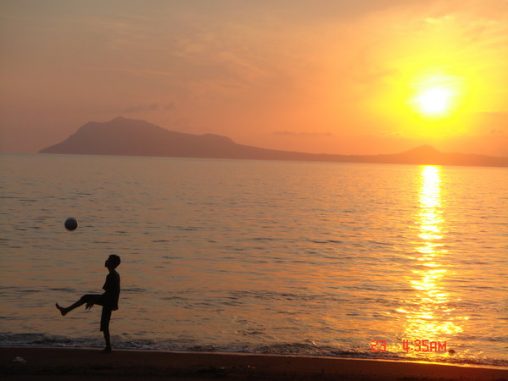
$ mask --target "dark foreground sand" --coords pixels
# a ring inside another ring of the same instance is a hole
[[[110,354],[105,354],[93,349],[0,348],[0,379],[5,380],[130,380],[245,380],[404,380],[508,380],[508,369],[499,369],[402,362],[286,356],[206,353],[177,353],[142,351],[116,351]],[[25,361],[12,361],[19,356]]]

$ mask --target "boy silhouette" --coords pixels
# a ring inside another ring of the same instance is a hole
[[[88,294],[84,295],[77,301],[68,307],[61,307],[57,302],[56,305],[62,316],[64,316],[74,309],[86,303],[86,309],[91,309],[94,304],[101,305],[102,309],[100,329],[103,333],[106,345],[103,351],[107,353],[112,352],[110,340],[109,325],[111,316],[111,312],[118,309],[118,303],[120,291],[120,277],[116,269],[121,261],[119,256],[113,254],[108,257],[104,265],[109,269],[109,273],[106,278],[103,288],[106,291],[102,294]]]

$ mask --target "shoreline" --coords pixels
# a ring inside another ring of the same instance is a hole
[[[202,350],[169,349],[131,348],[113,348],[113,352],[124,352],[145,353],[149,354],[154,353],[159,353],[193,355],[220,355],[227,356],[231,355],[236,356],[257,356],[291,358],[311,358],[337,360],[366,361],[398,363],[406,363],[427,364],[473,368],[478,368],[508,370],[508,365],[497,365],[489,363],[432,361],[414,358],[366,357],[356,357],[344,355],[336,355],[296,353],[279,353],[249,352],[247,351],[241,352],[217,350],[210,351]],[[100,352],[103,347],[95,346],[64,346],[22,345],[10,345],[0,346],[0,351],[5,350],[21,350],[26,349],[51,350],[55,349],[62,350],[80,350]]]
[[[5,347],[0,349],[0,371],[3,380],[52,380],[56,379],[75,380],[90,379],[139,380],[166,379],[207,380],[220,378],[233,380],[248,379],[279,380],[343,379],[350,380],[495,380],[508,380],[508,368],[460,364],[448,364],[408,361],[340,358],[288,355],[203,352],[166,352],[146,350],[117,350],[110,354],[103,353],[98,349]],[[17,356],[24,360],[13,361]]]
[[[309,358],[318,358],[336,360],[367,361],[375,361],[399,363],[415,363],[474,368],[480,368],[508,370],[508,362],[503,360],[501,365],[493,362],[476,362],[473,360],[469,362],[465,359],[462,361],[442,361],[427,359],[422,359],[417,357],[373,356],[351,355],[347,353],[342,354],[310,353],[303,352],[285,353],[254,351],[239,351],[224,349],[201,350],[169,348],[117,347],[113,347],[114,352],[164,353],[193,355],[191,354],[223,355],[252,356],[265,356]],[[99,351],[104,347],[100,345],[88,345],[62,346],[47,344],[38,344],[10,343],[4,345],[0,342],[0,350],[17,350],[30,349],[51,350],[55,349],[68,350],[80,350]]]

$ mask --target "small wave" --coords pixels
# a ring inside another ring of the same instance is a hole
[[[17,290],[17,292],[24,293],[38,293],[42,291],[43,290],[37,289],[21,288]]]
[[[170,301],[186,301],[186,299],[178,296],[168,296],[160,298],[163,300]]]
[[[344,242],[341,240],[334,240],[330,239],[328,240],[324,240],[310,239],[309,241],[314,243],[321,244],[341,244]]]
[[[99,346],[103,344],[100,340],[92,338],[71,338],[63,336],[53,335],[48,335],[40,333],[0,333],[0,347],[19,346],[32,346],[69,347],[94,346]]]
[[[132,287],[128,288],[124,288],[123,287],[122,292],[137,293],[141,293],[146,292],[146,289],[142,288],[135,287]]]
[[[247,299],[272,300],[297,301],[327,301],[339,303],[345,301],[345,299],[339,295],[335,294],[323,294],[301,293],[283,292],[279,292],[264,290],[255,291],[243,290],[238,291],[233,291],[229,292],[231,299],[238,299],[242,300]]]
[[[179,256],[175,256],[165,255],[161,257],[164,259],[180,259],[183,258]]]
[[[76,292],[76,290],[72,288],[69,288],[63,287],[61,288],[50,288],[47,290],[53,291],[70,292]]]
[[[202,228],[197,226],[170,226],[170,228],[173,228],[180,231],[195,231],[202,230]]]
[[[250,240],[255,241],[273,241],[277,240],[277,238],[271,237],[255,237]]]

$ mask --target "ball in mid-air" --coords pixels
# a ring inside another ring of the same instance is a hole
[[[67,218],[65,222],[65,228],[70,231],[72,231],[76,229],[78,225],[77,221],[75,218],[71,217],[69,218]]]

